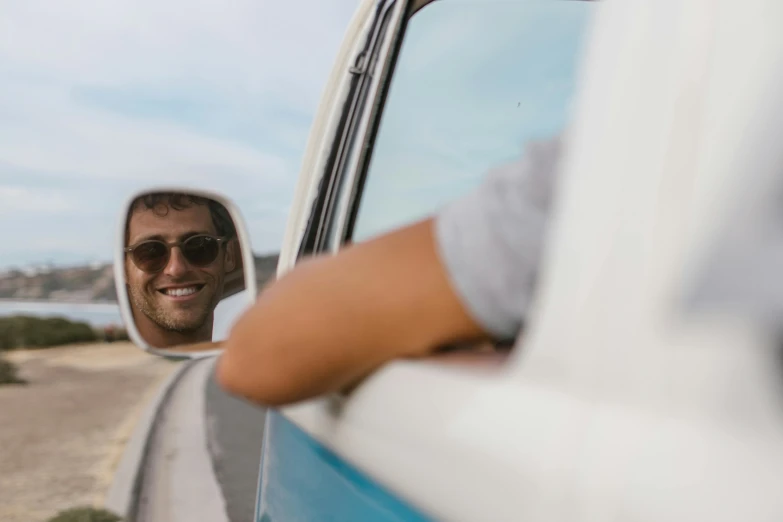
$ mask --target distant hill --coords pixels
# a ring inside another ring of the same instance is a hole
[[[0,299],[19,299],[64,301],[75,302],[117,302],[112,263],[103,264],[62,268],[50,268],[34,270],[13,270],[0,275]],[[278,254],[255,255],[256,278],[259,290],[274,276],[277,268]]]

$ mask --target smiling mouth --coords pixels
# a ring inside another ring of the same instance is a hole
[[[173,288],[169,288],[159,289],[158,292],[171,297],[187,297],[192,295],[196,293],[202,289],[206,285],[202,284],[197,284],[189,286]]]

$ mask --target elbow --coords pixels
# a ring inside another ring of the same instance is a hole
[[[219,386],[226,392],[261,406],[276,407],[284,404],[284,397],[286,390],[282,387],[279,379],[273,377],[278,373],[264,350],[259,350],[254,335],[248,335],[248,321],[243,317],[234,327],[230,333],[228,338],[223,344],[223,351],[219,357],[215,366],[215,379]]]
[[[295,402],[295,395],[283,379],[273,377],[265,371],[261,371],[256,367],[236,363],[230,354],[224,353],[219,357],[215,370],[215,378],[220,387],[229,394],[242,398],[260,406],[269,407],[280,407]]]
[[[219,358],[215,371],[215,378],[220,386],[227,393],[242,398],[258,405],[273,408],[284,406],[290,403],[290,392],[286,386],[281,386],[276,379],[270,379],[256,371],[250,371],[246,368],[237,368],[225,354]]]

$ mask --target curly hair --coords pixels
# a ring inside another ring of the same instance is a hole
[[[168,215],[169,208],[176,210],[183,210],[194,205],[208,205],[212,220],[218,235],[230,239],[236,237],[236,230],[233,220],[225,206],[215,200],[186,193],[166,192],[156,192],[137,197],[130,205],[126,221],[126,240],[131,217],[135,210],[142,207],[155,213],[160,216]]]

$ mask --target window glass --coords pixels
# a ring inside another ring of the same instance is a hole
[[[431,214],[444,204],[474,187],[492,167],[518,159],[528,141],[551,137],[564,131],[575,89],[581,46],[594,2],[572,0],[450,0],[434,2],[414,15],[409,24],[390,88],[360,202],[352,239],[360,241]]]

